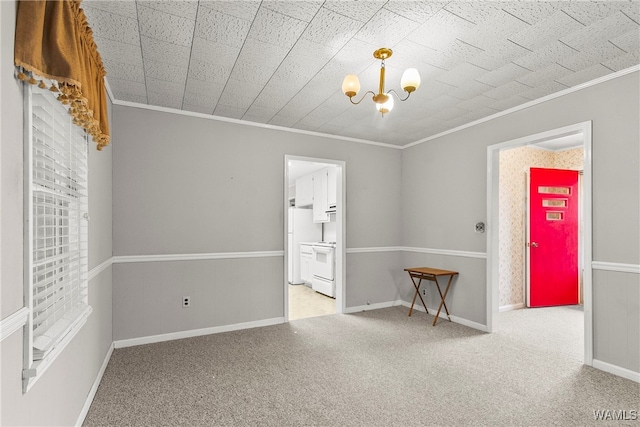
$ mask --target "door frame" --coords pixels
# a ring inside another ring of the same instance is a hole
[[[584,223],[582,246],[583,277],[584,337],[584,364],[593,366],[593,331],[592,268],[592,121],[587,121],[487,146],[487,216],[488,220],[487,251],[486,303],[487,323],[487,332],[493,332],[495,318],[499,310],[499,251],[499,153],[503,150],[536,144],[545,141],[567,136],[582,135],[584,149],[583,190],[581,205]]]
[[[284,251],[283,272],[284,300],[284,322],[289,322],[289,294],[288,271],[288,261],[290,248],[288,242],[288,223],[289,201],[288,196],[289,168],[288,166],[290,161],[299,161],[330,164],[337,167],[336,183],[337,187],[337,198],[340,202],[336,214],[336,246],[335,250],[336,274],[336,314],[341,314],[345,312],[346,306],[345,288],[346,278],[346,180],[346,162],[338,160],[297,156],[291,155],[284,155],[284,191],[283,195],[284,219]]]

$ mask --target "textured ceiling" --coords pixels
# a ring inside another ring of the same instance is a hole
[[[117,101],[127,101],[397,145],[410,143],[640,63],[640,1],[504,1],[275,1],[271,0],[213,1],[83,1],[83,6],[107,71],[107,81]],[[423,84],[406,102],[396,102],[393,111],[381,118],[370,98],[354,107],[340,89],[345,74],[359,74],[363,92],[377,89],[380,62],[371,55],[379,47],[393,48],[393,56],[386,61],[387,89],[400,90],[400,76],[406,67],[418,68]]]

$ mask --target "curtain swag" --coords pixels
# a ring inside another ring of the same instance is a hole
[[[106,73],[84,13],[80,6],[81,0],[46,1],[42,0],[20,0],[18,3],[15,39],[15,64],[17,68],[17,78],[43,88],[49,87],[52,92],[59,92],[58,99],[61,103],[69,106],[69,112],[73,118],[74,123],[86,129],[96,143],[99,151],[110,142],[104,78]]]

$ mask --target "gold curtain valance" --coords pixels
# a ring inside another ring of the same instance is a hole
[[[43,87],[47,87],[43,79],[50,80],[51,90],[60,92],[58,98],[63,104],[67,104],[76,124],[86,129],[96,143],[99,151],[110,142],[106,101],[106,94],[104,82],[105,70],[94,41],[92,31],[80,6],[81,0],[46,1],[42,0],[22,0],[18,2],[15,41],[15,64],[18,68],[18,78]]]

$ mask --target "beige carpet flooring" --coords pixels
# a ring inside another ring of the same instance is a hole
[[[549,349],[580,362],[584,362],[584,317],[583,306],[579,305],[536,308],[528,308],[499,313],[494,324],[495,333],[504,335],[515,341],[519,341],[524,345],[534,345],[543,349]]]
[[[334,314],[336,313],[335,299],[314,291],[310,287],[303,285],[289,285],[289,320],[295,320],[312,317]]]
[[[89,426],[447,426],[577,426],[638,425],[637,421],[607,422],[594,420],[595,410],[639,411],[640,387],[637,383],[588,367],[564,351],[510,334],[508,326],[490,335],[455,323],[441,320],[435,328],[431,326],[432,316],[418,311],[408,318],[406,306],[351,314],[314,317],[283,324],[114,350],[84,425]],[[532,313],[512,313],[513,323]],[[560,330],[566,322],[562,319],[552,326]]]

